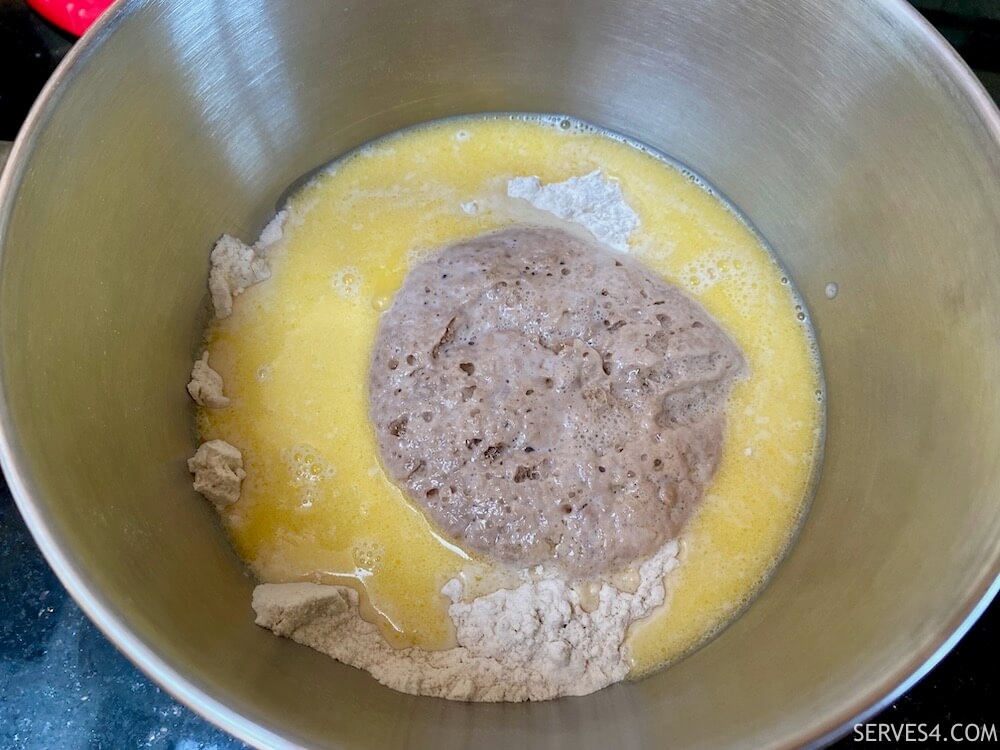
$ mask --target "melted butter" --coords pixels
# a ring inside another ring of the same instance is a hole
[[[223,410],[199,410],[199,426],[204,439],[223,438],[242,449],[247,473],[240,502],[223,514],[235,548],[263,581],[310,580],[351,584],[363,593],[364,612],[395,646],[448,647],[454,638],[440,586],[463,571],[469,595],[518,584],[516,577],[470,557],[440,537],[382,473],[367,410],[367,368],[380,312],[387,308],[410,266],[431,248],[514,223],[551,221],[546,215],[504,197],[507,178],[535,174],[545,183],[600,170],[621,182],[625,198],[640,217],[641,227],[632,235],[632,253],[700,300],[741,346],[753,374],[733,390],[722,463],[702,505],[683,535],[682,565],[668,577],[670,607],[634,626],[629,639],[634,675],[642,675],[684,654],[731,618],[767,576],[792,535],[810,485],[820,435],[819,375],[808,332],[778,266],[748,228],[718,200],[679,170],[625,142],[585,129],[564,130],[542,121],[468,118],[408,130],[344,158],[291,199],[292,218],[271,258],[272,278],[241,295],[230,318],[215,323],[206,337],[213,367],[221,373],[233,405]],[[617,583],[626,588],[635,584],[627,571]],[[474,214],[461,208],[474,200]]]

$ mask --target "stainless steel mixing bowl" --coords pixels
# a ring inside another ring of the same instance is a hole
[[[893,0],[490,0],[135,1],[122,4],[73,51],[30,116],[0,185],[3,464],[23,514],[52,566],[93,620],[144,670],[203,715],[254,744],[284,746],[483,748],[527,746],[590,748],[785,746],[820,743],[889,700],[945,652],[996,590],[1000,546],[1000,117],[952,50],[905,3]],[[296,177],[365,140],[425,119],[486,110],[563,112],[607,126],[659,148],[702,172],[750,216],[790,269],[814,316],[828,378],[829,415],[825,470],[801,538],[755,605],[716,640],[668,671],[586,697],[532,705],[467,705],[397,694],[357,671],[254,627],[249,605],[251,586],[206,503],[192,493],[184,461],[194,446],[191,406],[183,389],[202,322],[208,250],[221,231],[252,238]],[[840,286],[835,300],[823,295],[831,280]]]

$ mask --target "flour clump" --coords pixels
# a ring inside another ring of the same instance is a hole
[[[220,319],[228,317],[232,312],[234,298],[251,286],[270,278],[271,273],[265,252],[283,238],[283,229],[287,216],[287,211],[281,211],[266,225],[257,242],[251,246],[230,235],[223,235],[216,244],[210,256],[211,268],[209,278],[209,287],[216,315]]]
[[[194,476],[193,488],[220,509],[233,504],[239,500],[241,483],[246,476],[243,466],[242,455],[238,449],[225,441],[216,439],[203,443],[188,461],[188,469]]]
[[[223,380],[220,374],[210,367],[209,360],[209,352],[205,351],[200,359],[195,361],[192,369],[191,378],[188,384],[187,389],[193,400],[199,405],[211,408],[226,408],[230,402],[229,398],[224,395],[223,388]]]

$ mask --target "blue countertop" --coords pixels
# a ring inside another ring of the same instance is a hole
[[[43,559],[26,528],[5,485],[0,485],[0,748],[27,750],[139,748],[182,750],[224,750],[247,747],[192,713],[155,685],[118,652],[71,599]]]

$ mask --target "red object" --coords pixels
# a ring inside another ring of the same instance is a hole
[[[109,6],[113,4],[113,0],[28,0],[29,5],[47,20],[62,29],[76,36],[82,36],[86,31]]]

